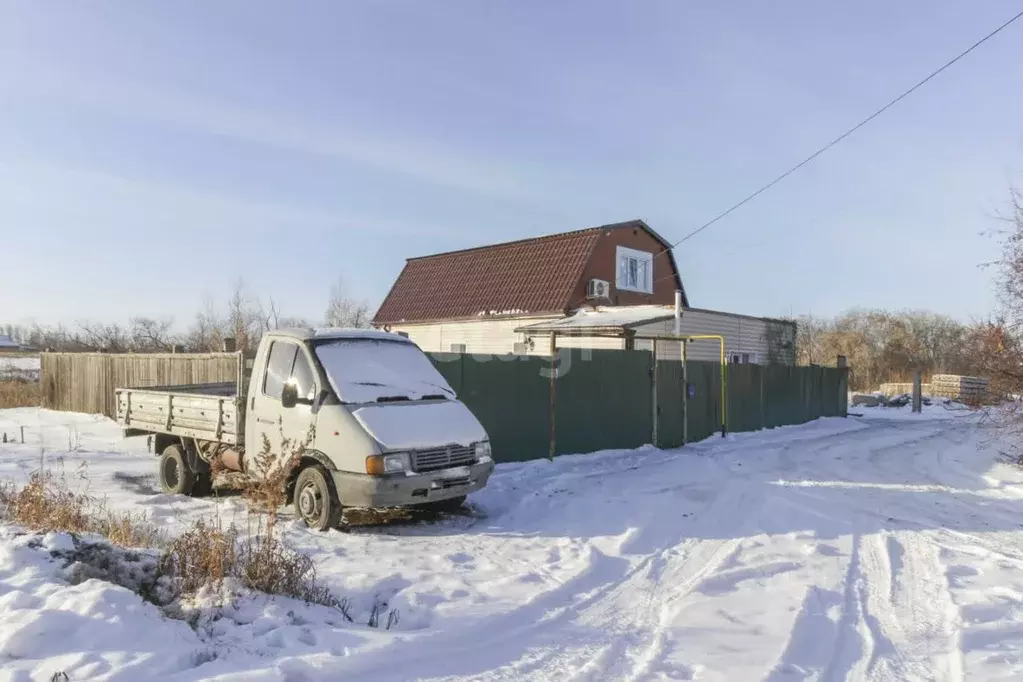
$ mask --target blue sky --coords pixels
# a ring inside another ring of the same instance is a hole
[[[642,217],[670,240],[679,238],[834,137],[1019,10],[1019,2],[864,1],[855,3],[751,2],[473,0],[279,3],[232,1],[46,3],[0,0],[0,322],[122,320],[134,315],[173,316],[183,327],[207,297],[223,301],[239,276],[254,295],[274,298],[287,314],[320,317],[331,282],[342,275],[351,293],[378,305],[406,257]],[[1023,24],[1018,23],[795,176],[678,248],[676,254],[692,305],[761,315],[830,314],[852,307],[926,308],[967,319],[992,310],[990,274],[976,267],[998,254],[992,232],[1012,184],[1023,185]]]

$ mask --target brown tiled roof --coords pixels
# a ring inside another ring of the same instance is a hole
[[[605,226],[411,259],[410,258],[373,319],[376,324],[465,318],[488,315],[535,313],[559,313],[568,309],[573,291]]]

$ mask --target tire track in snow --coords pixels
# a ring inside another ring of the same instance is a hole
[[[946,571],[940,561],[937,548],[917,533],[884,532],[863,539],[861,554],[864,579],[861,584],[865,621],[870,629],[875,642],[865,674],[867,680],[895,680],[918,679],[954,682],[962,679],[961,654],[956,643],[958,629],[957,610],[951,598]]]
[[[616,679],[639,680],[664,662],[666,633],[676,616],[684,606],[684,599],[741,551],[742,539],[733,538],[724,540],[688,539],[678,545],[663,548],[644,562],[645,571],[633,573],[587,615],[597,622],[590,624],[610,633],[618,631],[613,645],[600,652],[600,667],[595,669],[590,659],[581,668],[585,673],[568,679]],[[725,512],[747,518],[755,518],[750,507],[752,501],[748,489],[743,488],[736,493],[720,495],[702,512],[704,530],[711,530]],[[630,652],[627,639],[621,633],[628,633],[631,637],[649,643],[641,647],[638,655]],[[643,595],[642,609],[634,608],[638,593]]]
[[[831,658],[821,678],[826,682],[839,682],[849,679],[855,671],[856,677],[861,679],[866,668],[865,661],[872,657],[875,644],[873,632],[867,625],[862,587],[864,582],[861,564],[861,553],[862,537],[852,536],[853,546],[844,586],[844,602],[838,626],[838,633]]]

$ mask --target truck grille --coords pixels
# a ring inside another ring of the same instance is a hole
[[[412,467],[414,471],[422,473],[440,470],[452,467],[465,466],[472,464],[475,460],[474,447],[452,446],[450,447],[438,448],[415,451],[412,454]]]

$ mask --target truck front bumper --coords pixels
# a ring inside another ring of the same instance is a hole
[[[331,471],[338,496],[343,506],[373,508],[413,505],[444,500],[469,494],[484,487],[494,469],[494,462],[490,460],[466,467],[460,467],[421,474],[406,475],[376,476],[338,471]]]

